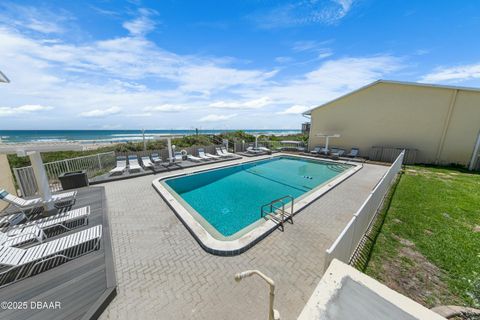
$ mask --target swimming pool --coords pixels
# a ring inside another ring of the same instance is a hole
[[[245,236],[249,237],[254,230],[269,221],[261,217],[260,210],[261,206],[273,200],[288,195],[294,198],[294,209],[298,210],[300,200],[347,173],[352,174],[357,169],[357,165],[293,156],[274,156],[264,160],[259,160],[221,168],[163,179],[156,184],[162,188],[156,188],[179,215],[177,208],[181,207],[183,213],[188,212],[195,222],[214,239],[225,242],[238,240]],[[272,227],[271,220],[267,227]],[[329,188],[334,185],[330,183]]]

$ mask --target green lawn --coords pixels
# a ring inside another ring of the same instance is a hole
[[[418,166],[406,167],[394,193],[386,215],[384,224],[373,248],[372,255],[365,272],[396,290],[429,307],[441,304],[457,304],[480,308],[480,175],[469,173],[458,169],[433,168]]]

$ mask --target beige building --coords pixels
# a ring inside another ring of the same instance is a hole
[[[311,125],[309,143],[310,149],[325,145],[325,138],[320,135],[340,135],[340,137],[330,139],[330,146],[340,147],[348,150],[352,147],[360,147],[360,155],[368,157],[374,147],[385,147],[408,148],[416,151],[415,163],[460,164],[475,169],[480,167],[479,155],[480,135],[480,89],[470,88],[379,80],[304,113],[311,116]]]
[[[9,192],[13,194],[16,194],[16,192],[13,178],[7,157],[5,154],[0,154],[0,189],[4,188]],[[0,201],[0,211],[9,205],[5,201]]]

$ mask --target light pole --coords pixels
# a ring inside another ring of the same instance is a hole
[[[238,282],[247,277],[249,277],[255,274],[262,278],[264,280],[269,284],[270,290],[269,314],[269,320],[280,320],[280,315],[278,311],[274,309],[274,295],[275,285],[273,280],[261,272],[257,270],[248,270],[243,272],[235,274],[235,280]]]

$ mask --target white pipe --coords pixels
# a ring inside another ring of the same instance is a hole
[[[39,152],[34,151],[28,153],[34,173],[35,178],[41,198],[46,202],[46,211],[54,209],[54,203],[51,201],[52,197],[49,184],[47,175],[44,166],[41,156]]]
[[[171,142],[171,138],[169,138],[171,137],[167,138],[167,144],[169,159],[169,163],[172,163],[173,159],[172,146]]]
[[[279,313],[278,311],[274,309],[274,298],[275,284],[273,280],[261,272],[257,270],[248,270],[243,272],[235,274],[235,280],[238,282],[247,277],[249,277],[253,275],[257,275],[267,282],[269,284],[270,290],[269,312],[269,320],[279,320],[280,318]]]

